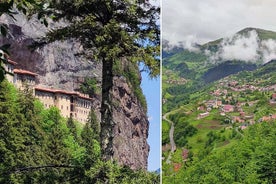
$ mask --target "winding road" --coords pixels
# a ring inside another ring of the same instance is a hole
[[[171,113],[166,113],[163,117],[164,120],[170,123],[171,126],[169,134],[171,149],[171,150],[167,159],[166,162],[167,163],[169,164],[170,162],[172,153],[174,153],[176,149],[176,145],[175,144],[173,135],[174,133],[174,123],[166,117]]]

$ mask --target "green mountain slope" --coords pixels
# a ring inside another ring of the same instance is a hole
[[[257,67],[257,65],[252,63],[248,63],[240,61],[226,61],[226,62],[218,64],[218,65],[213,67],[203,74],[202,78],[206,84],[207,83],[212,82],[228,76],[232,74],[235,74],[241,71],[245,71],[243,70],[250,71],[255,70]]]
[[[162,163],[163,171],[163,183],[276,183],[275,168],[276,159],[275,155],[276,107],[276,59],[263,64],[248,61],[228,60],[211,63],[204,53],[206,48],[212,48],[211,52],[215,52],[223,39],[219,39],[199,47],[200,51],[192,52],[185,50],[164,57],[163,76],[163,113],[167,113],[169,118],[174,124],[174,140],[177,148],[174,153],[169,154],[168,146],[170,142],[167,134],[162,140],[163,150],[162,155],[164,159]],[[276,39],[276,32],[252,28],[246,28],[237,33],[241,35],[255,30],[259,37],[258,43],[268,39]],[[163,127],[165,134],[169,132],[168,122]]]
[[[269,160],[263,160],[260,155],[270,155],[269,159],[274,163],[276,159],[271,153],[276,151],[272,143],[274,133],[276,129],[274,115],[276,118],[276,106],[272,104],[276,101],[273,96],[276,83],[276,60],[273,60],[253,71],[244,71],[212,83],[194,92],[188,92],[182,91],[183,94],[177,96],[185,95],[190,98],[186,103],[182,103],[170,114],[169,118],[174,122],[175,128],[174,136],[177,148],[176,152],[172,156],[171,163],[163,162],[163,183],[210,183],[214,182],[229,183],[246,181],[248,183],[261,183],[261,181],[267,181],[264,183],[274,183],[276,178],[273,174],[275,167],[266,163]],[[222,106],[214,107],[214,106],[207,110],[208,104],[215,99],[222,102]],[[224,112],[224,106],[231,105],[235,108],[230,112]],[[167,153],[163,151],[163,157],[167,158]],[[207,117],[202,115],[208,111]],[[185,149],[188,154],[184,157]],[[164,146],[170,142],[163,142]]]
[[[203,45],[197,45],[197,51],[191,51],[177,47],[170,50],[163,51],[163,97],[169,104],[170,108],[164,105],[165,112],[166,111],[171,108],[172,104],[177,102],[183,100],[183,97],[179,99],[179,92],[186,98],[185,91],[194,91],[202,87],[211,82],[216,81],[223,78],[236,73],[247,70],[251,71],[256,69],[261,66],[261,60],[263,56],[256,61],[251,62],[239,60],[224,60],[218,57],[215,62],[210,55],[216,55],[218,50],[221,46],[223,40],[222,38],[217,40],[209,42]],[[236,33],[233,37],[236,37],[244,35],[249,35],[249,31],[255,31],[258,35],[259,40],[258,43],[259,45],[263,41],[269,39],[276,39],[276,32],[255,28],[246,28]],[[183,89],[183,87],[187,89],[179,90],[179,88]],[[187,82],[182,83],[183,79]],[[170,48],[167,45],[166,48]],[[181,87],[178,85],[184,85]]]

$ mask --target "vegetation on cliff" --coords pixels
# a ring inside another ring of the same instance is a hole
[[[60,115],[57,109],[53,108],[46,110],[35,101],[33,111],[29,106],[33,106],[29,100],[28,108],[24,108],[26,112],[18,114],[17,106],[21,110],[21,100],[16,102],[15,109],[9,109],[6,114],[3,110],[3,116],[12,120],[3,123],[11,122],[5,127],[10,134],[11,138],[2,137],[3,143],[1,148],[2,160],[0,181],[4,183],[52,183],[136,183],[159,183],[159,176],[142,171],[132,171],[128,168],[116,165],[113,157],[112,142],[113,136],[112,105],[113,69],[115,61],[123,58],[135,64],[142,62],[146,63],[145,68],[152,77],[159,74],[159,26],[155,24],[158,17],[159,9],[146,2],[126,1],[42,1],[35,1],[31,0],[17,1],[2,1],[0,13],[5,13],[11,16],[13,15],[12,9],[14,5],[26,14],[37,12],[38,18],[47,26],[47,18],[51,17],[54,21],[67,20],[67,26],[49,33],[46,42],[50,42],[72,38],[76,39],[81,42],[85,49],[90,50],[91,56],[98,61],[102,61],[102,101],[101,110],[102,116],[101,129],[90,122],[81,129],[70,119],[66,122]],[[134,82],[133,88],[137,96],[141,94],[141,89],[137,87],[140,81],[138,75],[130,73],[129,82]],[[26,122],[30,124],[25,126],[23,113],[32,113]],[[94,81],[86,81],[92,85],[92,89],[82,89],[94,92]],[[7,27],[1,25],[1,32],[4,36]],[[1,87],[4,96],[7,92]],[[90,121],[94,121],[92,113]],[[17,95],[23,98],[25,95]],[[5,110],[9,108],[5,106]]]
[[[45,40],[47,42],[72,38],[79,40],[82,44],[84,48],[91,51],[91,57],[102,62],[102,90],[101,94],[102,98],[101,111],[101,145],[103,153],[103,159],[108,160],[114,159],[112,147],[113,145],[113,130],[115,125],[112,119],[113,110],[111,109],[113,103],[112,96],[113,79],[114,73],[113,74],[114,63],[119,60],[125,59],[129,62],[137,63],[141,62],[145,63],[145,68],[151,76],[155,76],[159,74],[159,68],[160,64],[158,58],[159,54],[160,32],[157,23],[159,15],[159,8],[152,6],[149,2],[145,1],[141,2],[121,0],[122,1],[72,1],[68,2],[62,1],[48,1],[43,8],[38,10],[40,18],[51,16],[55,22],[64,19],[70,23],[66,26],[49,32]],[[139,95],[138,88],[133,90]]]
[[[67,120],[61,116],[57,108],[44,109],[43,105],[32,96],[32,92],[28,90],[18,92],[11,83],[10,85],[5,79],[0,85],[0,156],[1,160],[0,165],[0,183],[159,183],[159,176],[153,173],[148,173],[145,171],[133,171],[126,167],[122,167],[109,161],[104,163],[101,159],[101,150],[99,142],[99,131],[95,117],[92,112],[89,123],[83,126],[77,122],[72,121],[72,119]]]

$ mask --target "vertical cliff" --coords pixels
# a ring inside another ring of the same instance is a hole
[[[65,90],[77,90],[85,77],[93,78],[97,80],[100,89],[101,83],[101,63],[90,59],[85,56],[86,51],[82,48],[81,44],[74,40],[57,41],[53,43],[44,45],[43,47],[30,51],[29,46],[38,38],[44,35],[47,30],[58,25],[50,24],[50,28],[47,29],[34,19],[28,20],[19,14],[14,17],[18,20],[16,21],[4,16],[0,17],[0,21],[6,23],[9,27],[10,32],[8,38],[0,38],[0,45],[6,43],[11,44],[10,54],[12,59],[18,63],[16,67],[32,71],[38,74],[37,82],[40,86],[57,88]],[[147,161],[149,150],[149,145],[147,144],[148,130],[149,127],[145,108],[141,104],[129,82],[125,77],[115,76],[114,78],[113,95],[114,99],[113,110],[113,119],[116,124],[115,126],[113,143],[114,157],[120,165],[126,165],[133,169],[147,168]],[[94,98],[93,109],[96,113],[100,120],[100,110],[101,98]]]
[[[149,150],[149,146],[147,143],[149,125],[145,111],[138,99],[134,94],[133,91],[128,84],[125,77],[120,77],[114,77],[114,81],[113,94],[114,95],[113,102],[113,118],[115,122],[114,137],[113,143],[114,157],[117,158],[120,164],[127,165],[133,169],[142,168],[147,169],[147,161]]]

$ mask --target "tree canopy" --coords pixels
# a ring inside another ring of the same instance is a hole
[[[114,64],[119,61],[125,60],[134,64],[141,62],[145,64],[144,70],[148,71],[151,77],[159,76],[160,66],[159,58],[160,42],[160,31],[158,23],[159,15],[159,8],[151,5],[148,1],[120,0],[91,0],[87,1],[83,0],[57,1],[53,0],[44,1],[44,7],[38,11],[38,19],[50,17],[55,21],[65,21],[67,25],[57,29],[50,31],[44,39],[45,43],[51,42],[56,40],[75,39],[81,42],[83,46],[88,52],[91,58],[102,61],[102,86],[101,123],[101,145],[103,153],[103,158],[107,160],[113,159],[113,130],[116,123],[112,118],[113,111],[112,106],[112,96]]]

